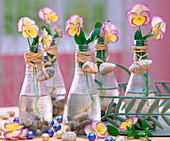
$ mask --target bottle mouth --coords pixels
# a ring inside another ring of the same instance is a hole
[[[136,46],[147,46],[148,44],[147,45],[147,40],[134,40],[133,45]]]

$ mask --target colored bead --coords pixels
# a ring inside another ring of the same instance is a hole
[[[113,138],[111,136],[107,136],[104,141],[113,141]]]
[[[61,129],[61,125],[58,123],[57,123],[53,125],[53,128],[55,131],[56,132]]]
[[[13,122],[19,122],[19,117],[14,117]]]
[[[41,137],[42,141],[48,141],[50,139],[50,135],[46,133],[44,133]]]
[[[49,129],[45,132],[50,135],[51,138],[54,134],[54,131],[51,129]]]
[[[33,139],[34,137],[34,132],[33,131],[29,131],[27,135],[28,140],[29,139]]]
[[[52,120],[51,124],[53,127],[54,123],[54,120]]]
[[[89,140],[90,141],[94,141],[96,139],[96,135],[92,132],[87,135],[87,136]]]
[[[60,115],[56,117],[56,121],[59,123],[62,123],[63,119],[64,118]]]

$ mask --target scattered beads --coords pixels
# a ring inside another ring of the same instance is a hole
[[[32,131],[28,131],[27,138],[29,139],[33,139],[34,137],[34,132]]]
[[[19,117],[14,117],[13,122],[19,122]]]
[[[51,138],[54,134],[54,131],[51,129],[49,129],[45,132],[50,135]]]
[[[90,132],[87,136],[89,140],[90,141],[94,141],[96,139],[96,135],[92,132]]]
[[[59,114],[56,118],[56,120],[58,123],[62,123],[63,119],[64,118],[60,115]]]
[[[44,133],[41,137],[42,140],[44,141],[48,141],[50,139],[50,135],[46,133]]]
[[[55,135],[57,135],[55,136],[59,139],[61,139],[61,138],[64,133],[63,131],[59,130],[58,130]]]
[[[61,125],[58,123],[57,123],[53,125],[53,128],[55,131],[56,132],[61,129]]]

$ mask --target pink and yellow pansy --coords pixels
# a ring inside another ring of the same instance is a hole
[[[128,126],[129,127],[133,126],[131,125],[137,123],[138,119],[139,118],[135,116],[131,116],[133,117],[128,118],[124,121],[120,123],[119,129],[122,131],[128,129],[126,127]]]
[[[56,12],[49,8],[45,7],[41,9],[40,9],[38,13],[38,16],[44,21],[48,24],[51,24],[51,21],[56,22],[60,21],[59,20],[59,18]]]
[[[23,126],[19,126],[21,125],[17,122],[12,122],[14,123],[6,123],[4,124],[4,128],[2,130],[4,133],[4,137],[8,139],[16,138],[17,137],[21,139],[26,137],[28,133],[28,129],[23,129],[22,130]]]
[[[73,15],[66,21],[65,30],[67,34],[67,35],[72,36],[76,35],[77,33],[78,37],[80,33],[80,29],[84,27],[83,22],[84,24],[84,20],[82,16],[75,14]]]
[[[41,29],[42,33],[42,34],[39,38],[39,42],[41,42],[42,40],[43,48],[49,48],[51,46],[52,42],[52,35],[48,35],[48,33],[45,28],[42,30]]]
[[[103,138],[109,135],[108,131],[106,130],[108,129],[106,124],[102,122],[97,121],[93,121],[92,123],[87,125],[84,127],[84,131],[86,134],[87,135],[91,132],[95,133],[97,138],[102,137]]]
[[[20,33],[21,31],[24,38],[28,38],[30,36],[33,38],[37,37],[39,32],[39,29],[34,20],[31,19],[27,17],[24,17],[20,18],[20,19],[18,23],[18,30]]]
[[[147,6],[148,5],[142,4],[136,4],[133,6],[127,11],[126,16],[128,19],[129,23],[132,27],[136,27],[144,25],[147,25],[148,24],[150,20],[150,16],[149,9]]]
[[[107,43],[109,43],[109,39],[110,41],[110,42],[114,43],[118,41],[119,37],[119,32],[118,34],[117,28],[113,23],[109,22],[105,22],[104,24],[103,22],[100,28],[99,35],[100,37],[104,37]]]
[[[162,39],[164,34],[166,30],[166,24],[161,17],[157,16],[153,16],[155,17],[152,17],[151,21],[152,33],[154,34],[153,38],[156,40],[158,40]]]
[[[60,25],[56,25],[52,27],[53,32],[58,35],[56,36],[59,37],[61,38],[65,36],[64,34],[63,36],[62,30]]]

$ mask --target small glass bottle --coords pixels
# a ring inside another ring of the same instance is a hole
[[[139,97],[143,96],[143,97],[147,96],[148,97],[153,97],[158,96],[157,90],[154,82],[151,75],[150,70],[145,70],[143,74],[142,74],[137,71],[135,72],[137,73],[131,73],[126,90],[125,95],[126,96],[130,96],[135,97],[139,96]],[[147,55],[147,48],[146,50],[143,48],[148,47],[147,42],[146,40],[134,40],[134,43],[133,48],[134,46],[136,47],[137,45],[138,49],[137,50],[133,50],[133,61],[135,62],[139,61],[140,55],[141,57],[142,55],[141,60],[144,60],[148,58]],[[154,99],[147,99],[141,111],[141,113],[147,113],[150,107],[155,101]],[[137,112],[137,108],[141,100],[142,99],[137,99],[134,105],[130,111],[128,112],[132,113],[136,113]],[[141,116],[144,118],[148,120],[153,125],[153,129],[157,128],[156,127],[156,125],[151,122],[151,120],[147,117],[149,116]],[[126,104],[125,106],[126,108],[132,99],[126,99]],[[155,111],[153,112],[158,112],[158,106]],[[158,119],[158,116],[153,116],[157,119]],[[140,121],[139,122],[140,124]]]
[[[39,70],[34,67],[32,68],[30,65],[26,64],[26,68],[24,81],[22,87],[20,94],[19,101],[19,120],[20,124],[24,125],[25,128],[27,128],[35,133],[36,136],[40,136],[42,134],[46,132],[46,130],[51,128],[52,114],[52,104],[51,97],[49,93],[46,85],[44,81],[39,82],[36,78],[36,74],[38,71]],[[29,52],[29,48],[28,46],[27,52]],[[37,64],[35,64],[41,66],[41,63]],[[36,48],[39,48],[39,46],[36,46]],[[38,134],[37,132],[38,130]]]
[[[113,71],[112,71],[108,73],[103,74],[99,71],[97,72],[99,73],[95,74],[95,80],[98,91],[98,94],[101,95],[115,96],[119,96],[119,90],[117,81],[114,75]],[[108,57],[108,49],[102,49],[96,50],[95,48],[95,54],[96,58],[98,58],[104,62],[106,62],[106,61]],[[106,110],[112,99],[110,98],[101,98],[101,107],[102,109],[101,116],[103,116]],[[114,109],[118,101],[118,99],[115,99],[113,104],[113,108],[112,111],[114,111]],[[98,69],[101,67],[99,66],[103,63],[101,61],[97,61],[96,59],[96,63],[98,67]],[[102,40],[98,40],[97,43],[99,45],[104,45],[104,41]]]
[[[81,67],[84,64],[76,62],[75,71],[74,77],[73,80],[70,91],[69,92],[67,103],[67,116],[69,128],[69,130],[73,131],[79,135],[81,134],[85,134],[84,131],[84,126],[88,124],[95,120],[100,121],[101,116],[100,113],[101,110],[100,105],[99,94],[98,96],[97,90],[95,86],[95,83],[92,77],[92,74],[88,73],[88,74],[83,72]],[[86,45],[77,47],[77,51],[86,52],[88,51],[88,46]],[[84,125],[83,126],[79,126],[82,125]]]

